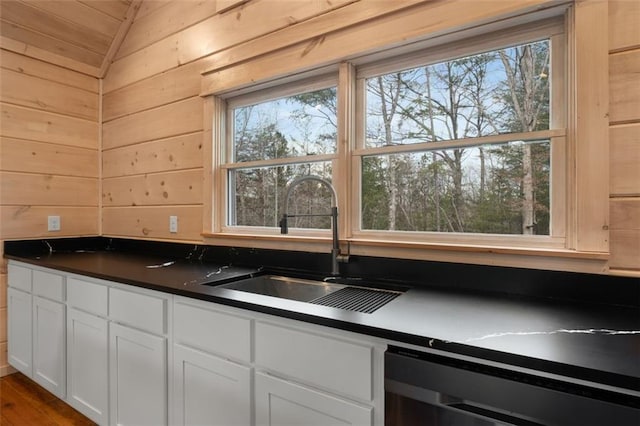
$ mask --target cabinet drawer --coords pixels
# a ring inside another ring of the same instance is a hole
[[[373,347],[363,344],[341,340],[326,336],[313,334],[305,331],[287,328],[265,323],[257,322],[255,329],[255,360],[256,364],[294,379],[341,394],[367,401],[372,401]]]
[[[43,271],[35,270],[33,272],[33,294],[38,295],[53,300],[61,302],[65,300],[65,294],[64,281],[63,276]]]
[[[8,285],[10,286],[24,291],[31,292],[32,290],[31,281],[32,283],[32,270],[28,268],[9,263],[8,268]]]
[[[217,354],[248,363],[250,359],[251,329],[251,320],[211,309],[206,307],[183,302],[175,302],[174,307],[174,336],[175,342],[208,352],[212,354]]]
[[[268,426],[285,425],[294,425],[317,426],[336,425],[369,426],[373,424],[373,408],[362,406],[298,384],[285,381],[269,375],[257,372],[255,376],[255,390],[256,424]]]
[[[117,288],[109,288],[109,314],[112,320],[116,321],[157,334],[166,334],[166,308],[167,300],[162,298],[128,291]]]
[[[102,316],[107,316],[108,312],[108,287],[103,285],[69,277],[67,280],[67,297],[68,305],[92,313]]]

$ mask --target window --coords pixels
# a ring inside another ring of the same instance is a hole
[[[562,84],[553,84],[564,80],[562,65],[554,62],[563,55],[552,56],[552,50],[563,51],[561,32],[555,29],[521,35],[521,42],[503,45],[500,37],[486,37],[478,43],[458,43],[450,48],[392,60],[362,68],[358,74],[358,89],[361,93],[360,114],[362,118],[355,152],[359,165],[359,187],[355,189],[359,196],[359,232],[380,231],[401,233],[401,238],[423,238],[416,233],[484,234],[564,237],[563,214],[565,206],[555,203],[565,198],[563,185],[551,186],[551,178],[563,183],[566,165],[553,152],[564,151],[565,135],[564,110],[552,110],[551,105],[566,105]],[[462,55],[450,54],[458,49],[475,53]]]
[[[402,241],[447,244],[494,245],[520,247],[565,248],[567,219],[567,110],[564,19],[554,18],[488,34],[439,44],[430,40],[399,56],[393,56],[393,49],[374,59],[362,58],[332,74],[279,84],[273,81],[268,88],[225,98],[225,146],[219,158],[226,194],[218,200],[224,204],[221,233],[277,234],[287,183],[299,175],[315,174],[333,183],[340,200],[340,238],[355,241]],[[331,195],[323,188],[306,182],[297,189],[288,208],[292,214],[326,213]],[[292,234],[307,235],[325,231],[331,224],[327,217],[297,217],[289,225]]]
[[[227,115],[228,134],[225,167],[227,174],[227,212],[226,225],[237,230],[247,227],[276,228],[282,212],[286,185],[292,178],[303,175],[316,175],[332,182],[333,161],[336,157],[337,142],[337,90],[335,76],[304,81],[281,88],[271,89],[236,98],[228,102]],[[327,207],[326,201],[332,195],[322,188],[303,184],[295,191],[295,203],[290,204],[297,209],[291,213],[308,214]],[[292,218],[290,226],[300,228],[330,228],[330,218],[313,216]]]

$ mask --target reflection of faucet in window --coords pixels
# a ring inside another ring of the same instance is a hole
[[[337,195],[335,190],[331,183],[317,176],[311,175],[306,175],[294,179],[288,186],[285,197],[284,210],[282,217],[279,224],[283,235],[288,233],[288,218],[293,217],[306,217],[331,216],[332,220],[332,236],[333,244],[331,252],[332,258],[332,266],[331,275],[339,275],[339,262],[347,263],[349,259],[348,255],[344,255],[340,253],[338,234],[338,224],[337,219],[338,215],[337,202]],[[288,214],[288,210],[289,198],[293,189],[298,185],[306,181],[316,181],[325,186],[331,191],[332,198],[331,213],[325,214],[302,214],[292,215]]]

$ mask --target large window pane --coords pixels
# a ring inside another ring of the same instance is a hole
[[[385,155],[365,156],[362,160],[362,229],[372,230],[423,231],[510,234],[549,235],[550,185],[550,141],[515,142],[485,146]]]
[[[297,177],[310,174],[319,176],[331,182],[331,162],[317,162],[273,167],[238,169],[229,171],[230,191],[235,194],[229,214],[228,225],[250,226],[277,227],[281,216],[284,211],[284,201],[287,183]],[[312,182],[305,182],[295,188],[291,195],[288,210],[289,214],[322,214],[330,212],[331,193],[324,187]],[[289,219],[289,228],[311,228],[326,229],[330,228],[330,217],[302,217]]]
[[[253,161],[310,155],[334,153],[336,149],[337,130],[336,105],[337,101],[336,88],[328,88],[241,107],[233,109],[233,162]]]
[[[434,64],[373,77],[366,79],[366,134],[365,147],[374,147],[461,139],[509,133],[525,132],[549,129],[550,69],[550,44],[548,40],[544,40]]]

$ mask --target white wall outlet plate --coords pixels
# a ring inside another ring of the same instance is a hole
[[[48,231],[60,231],[61,227],[61,221],[60,216],[55,215],[57,216],[48,216]]]
[[[170,233],[177,233],[178,231],[178,217],[176,216],[170,216],[169,219],[169,229]]]

